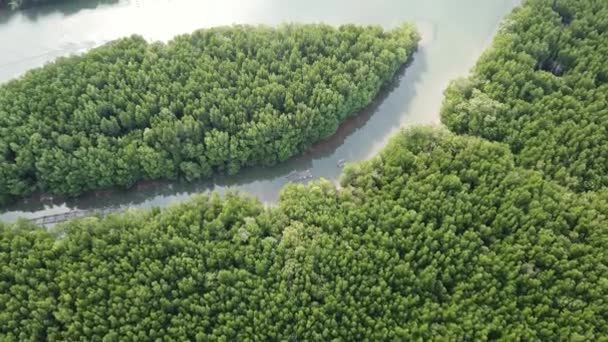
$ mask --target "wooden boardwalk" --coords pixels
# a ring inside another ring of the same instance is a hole
[[[66,221],[75,218],[90,216],[99,215],[106,215],[119,209],[112,208],[104,208],[106,209],[90,210],[74,210],[69,212],[44,216],[35,218],[28,220],[34,224],[46,226],[52,225]]]
[[[310,170],[300,171],[296,171],[294,170],[289,174],[285,177],[291,182],[295,182],[302,181],[313,178],[313,176]]]

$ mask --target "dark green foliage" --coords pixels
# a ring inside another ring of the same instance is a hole
[[[404,25],[391,31],[384,31],[379,27],[308,25],[284,25],[277,28],[240,26],[202,30],[175,38],[167,44],[149,43],[137,36],[115,41],[77,57],[63,58],[0,87],[0,202],[36,191],[73,195],[89,190],[112,186],[128,187],[142,179],[197,179],[210,176],[214,171],[235,173],[242,167],[254,165],[273,165],[305,150],[313,143],[334,133],[340,122],[369,103],[380,89],[411,56],[419,38],[412,26]]]
[[[542,171],[546,176],[576,191],[596,190],[608,185],[608,65],[608,2],[592,0],[528,0],[510,16],[495,39],[493,47],[484,54],[468,79],[454,82],[447,91],[442,114],[442,121],[455,133],[475,135],[496,141],[507,143],[515,154],[518,165]]]
[[[276,208],[264,209],[260,202],[231,195],[224,199],[203,197],[164,211],[137,212],[73,221],[55,231],[56,239],[44,231],[4,227],[1,232],[0,252],[1,264],[0,336],[4,340],[48,339],[53,340],[233,340],[430,340],[517,340],[597,340],[608,334],[608,258],[604,248],[608,244],[607,193],[576,196],[533,171],[519,169],[506,146],[428,129],[417,129],[398,135],[376,159],[346,168],[340,189],[327,182],[286,187]]]

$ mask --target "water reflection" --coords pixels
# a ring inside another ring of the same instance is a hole
[[[6,9],[0,9],[0,25],[5,23],[15,17],[21,17],[29,21],[35,22],[41,18],[54,14],[60,14],[64,16],[74,15],[83,10],[89,10],[98,8],[99,6],[106,5],[116,4],[120,2],[120,0],[81,0],[76,2],[74,1],[65,0],[65,1],[54,2],[50,4],[32,7],[21,10],[13,11]]]

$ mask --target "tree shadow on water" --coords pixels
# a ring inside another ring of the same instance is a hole
[[[65,206],[71,210],[91,210],[95,209],[150,206],[162,206],[173,201],[185,199],[197,193],[216,191],[234,190],[250,193],[265,201],[275,201],[280,190],[288,181],[287,177],[290,173],[309,170],[326,178],[332,178],[342,172],[337,165],[332,165],[329,170],[315,170],[312,162],[337,154],[337,150],[345,144],[351,145],[354,150],[360,148],[363,142],[350,140],[357,132],[365,134],[366,125],[374,125],[371,129],[379,137],[399,123],[405,106],[416,96],[415,84],[426,70],[426,57],[424,51],[419,51],[403,66],[398,71],[393,79],[383,87],[372,103],[344,121],[333,135],[327,139],[316,143],[306,152],[272,167],[252,167],[243,169],[236,175],[216,175],[209,179],[191,182],[179,181],[143,181],[128,189],[119,189],[113,188],[96,191],[72,198],[48,197],[38,194],[9,205],[1,212],[6,213],[15,211],[32,212]]]
[[[27,20],[34,22],[47,16],[58,13],[67,16],[75,14],[82,10],[86,10],[95,9],[100,6],[118,4],[122,0],[85,0],[77,1],[63,0],[51,1],[50,3],[38,5],[29,5],[28,7],[18,10],[11,10],[7,8],[3,1],[0,0],[0,25],[6,23],[13,18],[17,16],[21,16]]]
[[[314,144],[306,153],[296,158],[320,159],[332,156],[339,147],[349,143],[349,139],[354,138],[356,133],[373,125],[374,134],[383,136],[394,126],[399,125],[403,105],[409,103],[414,97],[416,93],[414,84],[426,70],[425,52],[420,48],[397,72],[392,80],[384,86],[374,100],[357,114],[350,117],[342,123],[334,134],[325,140]]]

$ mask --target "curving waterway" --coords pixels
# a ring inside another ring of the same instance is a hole
[[[150,40],[167,40],[178,34],[190,32],[199,28],[235,24],[265,24],[272,25],[288,22],[342,24],[346,23],[377,24],[390,28],[405,21],[415,23],[423,37],[418,51],[411,62],[370,106],[341,125],[337,133],[329,139],[315,145],[310,151],[272,168],[255,168],[243,170],[236,176],[218,176],[206,181],[192,183],[170,182],[145,183],[128,190],[108,190],[69,199],[33,196],[0,209],[0,220],[11,222],[20,217],[32,218],[78,210],[164,206],[187,199],[194,194],[212,191],[236,190],[254,195],[269,204],[277,199],[280,190],[288,181],[287,177],[291,172],[309,170],[314,179],[323,178],[337,180],[341,171],[337,165],[343,160],[349,162],[366,159],[378,152],[400,127],[417,124],[438,124],[443,90],[450,80],[466,74],[490,42],[502,18],[519,4],[520,0],[310,0],[305,1],[291,0],[146,0],[110,1],[101,5],[96,1],[87,1],[50,7],[42,7],[14,13],[0,13],[0,82],[7,81],[60,56],[83,52],[113,39],[136,33]]]

